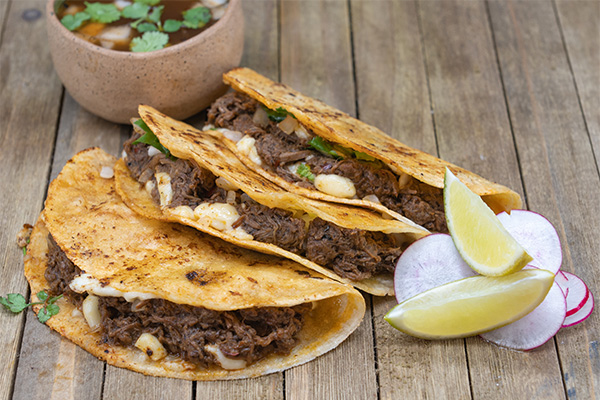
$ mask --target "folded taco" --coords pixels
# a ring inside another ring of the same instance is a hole
[[[244,247],[289,258],[331,278],[348,283],[375,295],[393,294],[392,276],[397,259],[407,244],[429,233],[410,221],[383,217],[378,213],[365,209],[311,199],[283,189],[247,167],[216,136],[170,118],[148,106],[139,106],[141,119],[135,123],[133,137],[124,145],[124,159],[118,162],[115,171],[118,191],[128,205],[144,216],[179,222]]]
[[[94,355],[110,364],[150,375],[195,380],[229,379],[251,377],[278,371],[304,363],[334,348],[354,331],[363,317],[365,306],[362,296],[350,286],[333,281],[292,261],[245,250],[187,227],[144,218],[129,209],[116,194],[113,179],[107,177],[116,160],[99,149],[89,149],[74,156],[50,186],[44,210],[32,233],[25,262],[25,273],[34,294],[44,289],[54,295],[65,294],[58,302],[61,311],[46,322],[50,327]]]
[[[473,173],[403,144],[377,129],[317,100],[308,97],[282,84],[274,82],[247,68],[238,68],[224,74],[224,81],[235,90],[214,101],[208,113],[208,126],[214,134],[221,134],[225,144],[247,165],[268,179],[289,190],[311,198],[373,208],[397,218],[404,216],[433,232],[447,232],[443,209],[442,191],[445,168],[449,167],[455,175],[497,212],[520,208],[522,204],[518,194],[501,185],[490,182]]]

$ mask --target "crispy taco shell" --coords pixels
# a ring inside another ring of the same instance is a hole
[[[148,106],[141,105],[139,109],[140,115],[164,146],[176,157],[191,160],[200,166],[209,169],[214,175],[227,179],[257,202],[270,207],[275,207],[291,211],[300,210],[317,216],[344,228],[383,232],[387,234],[403,234],[411,242],[429,233],[408,219],[399,220],[382,218],[380,214],[365,209],[311,199],[283,189],[247,167],[230,151],[220,139],[206,131],[200,131],[182,122],[173,119]],[[352,281],[341,277],[331,270],[323,267],[301,256],[286,250],[276,245],[253,240],[241,239],[229,233],[212,228],[205,220],[194,220],[174,209],[157,205],[146,190],[130,174],[123,160],[119,160],[115,168],[117,190],[127,205],[146,217],[179,222],[243,247],[288,258],[304,265],[328,277],[349,284],[374,295],[393,295],[393,277],[389,274],[381,274],[359,281]]]
[[[313,309],[305,315],[305,322],[298,336],[298,343],[289,355],[272,354],[242,369],[226,370],[216,366],[199,368],[172,355],[160,361],[151,361],[140,349],[103,344],[99,332],[91,329],[72,303],[63,298],[58,301],[61,311],[47,322],[48,326],[94,355],[110,364],[150,375],[195,380],[235,379],[257,376],[278,371],[307,362],[334,348],[354,331],[363,317],[365,306],[362,296],[350,286],[332,281],[291,261],[245,250],[183,226],[145,218],[130,210],[116,194],[113,179],[104,179],[99,176],[102,167],[113,167],[115,159],[97,148],[81,152],[69,161],[61,173],[50,186],[44,212],[33,230],[25,261],[25,273],[33,294],[49,287],[44,275],[47,264],[48,231],[73,263],[105,285],[121,291],[143,293],[175,303],[223,311],[237,310],[253,307],[289,307],[313,301]],[[40,305],[33,308],[38,313]]]
[[[475,193],[479,195],[496,213],[521,208],[523,202],[518,194],[506,187],[489,181],[469,171],[416,149],[407,146],[374,127],[350,116],[320,101],[304,95],[283,84],[274,82],[248,68],[236,68],[224,75],[224,82],[236,90],[246,94],[272,110],[282,108],[293,114],[299,122],[327,141],[367,154],[383,162],[397,175],[404,173],[435,188],[443,188],[444,170],[448,168]],[[402,216],[380,204],[359,199],[346,199],[329,195],[314,189],[304,188],[288,181],[253,162],[236,148],[235,143],[223,137],[225,143],[249,166],[265,177],[285,188],[311,198],[372,208],[389,214],[397,218]]]

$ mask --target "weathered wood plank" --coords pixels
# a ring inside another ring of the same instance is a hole
[[[351,51],[349,12],[347,3],[339,1],[283,1],[281,5],[281,81],[310,96],[318,98],[352,115],[356,115]],[[367,312],[364,321],[354,334],[337,349],[309,363],[285,372],[286,399],[340,398],[375,398],[377,394],[371,321],[371,313]]]
[[[24,223],[34,223],[42,206],[52,154],[61,88],[54,74],[45,39],[45,27],[43,17],[27,21],[22,20],[23,11],[34,9],[43,12],[45,1],[19,1],[2,5],[4,26],[2,31],[11,33],[3,36],[0,49],[0,151],[0,169],[3,173],[3,178],[0,182],[0,227],[0,291],[2,295],[13,292],[27,293],[27,285],[23,274],[22,251],[16,246],[15,237]],[[18,361],[17,357],[25,314],[16,316],[2,310],[0,316],[0,365],[5,366],[0,371],[0,399],[10,398]]]
[[[118,400],[122,399],[135,400],[162,399],[192,399],[192,382],[175,379],[145,376],[141,374],[127,370],[107,365],[103,395],[103,399],[110,400]]]
[[[592,143],[598,168],[600,169],[600,24],[600,2],[593,0],[587,1],[583,0],[571,1],[560,0],[556,2],[560,25],[563,33],[569,59],[572,69],[580,102],[582,107],[587,129]]]
[[[53,399],[100,399],[102,391],[104,364],[91,355],[55,333],[49,334],[46,327],[42,326],[31,313],[26,323],[16,380],[14,399],[47,399],[50,392]],[[97,146],[114,155],[119,156],[122,140],[128,135],[126,127],[105,121],[83,110],[67,93],[64,98],[58,130],[51,173],[51,179],[55,178],[69,159],[78,152],[86,148]],[[34,381],[35,385],[27,384]]]
[[[495,53],[493,39],[485,4],[481,1],[473,2],[450,1],[446,2],[420,2],[426,56],[440,156],[465,167],[490,179],[501,182],[522,193],[518,164]],[[506,350],[484,343],[478,338],[469,338],[466,343],[473,398],[535,398],[539,382],[544,382],[544,392],[537,398],[560,398],[564,397],[557,357],[554,347],[547,346],[532,354],[522,354]]]
[[[530,207],[548,217],[558,229],[564,250],[563,268],[576,273],[587,283],[592,293],[598,294],[600,287],[600,237],[595,230],[600,224],[600,180],[588,134],[554,10],[551,2],[510,2],[490,2],[491,18],[496,36],[499,58],[526,190]],[[561,330],[556,338],[568,398],[594,398],[600,396],[600,356],[597,349],[600,336],[600,318],[596,311],[586,322],[578,326]],[[594,85],[594,81],[582,81],[582,85]],[[569,7],[577,7],[578,3],[572,3]]]
[[[407,144],[436,155],[436,146],[430,109],[430,103],[419,29],[416,2],[378,2],[376,8],[370,1],[353,1],[351,9],[359,116],[362,120],[378,127],[392,136]],[[395,298],[374,298],[374,320],[377,361],[381,399],[408,398],[470,398],[470,393],[464,342],[460,340],[446,341],[424,341],[400,333],[383,320],[383,316],[396,304]]]
[[[0,2],[0,45],[1,45],[4,34],[4,25],[6,21],[6,16],[12,0],[6,0],[8,1],[4,1]]]

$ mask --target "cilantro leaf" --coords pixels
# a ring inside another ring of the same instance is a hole
[[[159,0],[134,0],[135,3],[139,3],[148,5],[152,6],[156,5],[161,1]]]
[[[145,4],[139,3],[134,3],[128,6],[123,9],[121,13],[123,17],[133,19],[147,18],[148,14],[150,10],[150,6]]]
[[[159,22],[160,24],[160,18],[161,18],[164,7],[164,5],[160,5],[162,6],[154,7],[152,13],[148,16],[148,20],[149,20],[158,24]]]
[[[37,315],[39,322],[44,323],[48,321],[52,315],[56,315],[55,314],[51,314],[47,309],[46,307],[43,307],[38,313]]]
[[[60,310],[59,306],[56,304],[48,304],[45,308],[50,315],[52,316],[58,314]]]
[[[47,300],[48,298],[48,294],[43,290],[37,293],[37,295],[38,299],[43,302]]]
[[[50,298],[47,302],[48,304],[52,305],[58,300],[63,297],[63,294],[61,294],[61,295]]]
[[[212,16],[210,10],[206,7],[200,6],[181,12],[184,18],[183,25],[189,28],[196,29],[200,28],[207,24],[211,20]]]
[[[69,14],[64,16],[61,20],[61,22],[68,30],[73,31],[79,28],[83,23],[91,18],[89,14],[85,12],[79,12],[73,15]]]
[[[263,105],[261,105],[264,110],[265,110],[267,114],[269,119],[275,122],[280,122],[284,120],[288,115],[290,115],[295,118],[295,116],[291,113],[286,110],[282,107],[278,107],[276,110],[272,110]]]
[[[167,149],[161,144],[156,136],[142,119],[139,119],[133,123],[143,129],[145,133],[132,144],[143,143],[149,145],[157,149],[171,159],[175,159],[175,157],[171,155],[169,150]]]
[[[105,23],[109,23],[117,21],[121,18],[121,13],[114,4],[93,3],[85,2],[86,6],[85,12],[90,15],[92,21],[96,22]]]
[[[171,33],[174,32],[178,31],[181,27],[183,23],[180,21],[169,19],[164,22],[163,29],[163,31]]]
[[[307,178],[310,182],[314,182],[316,176],[312,173],[309,165],[303,163],[298,166],[298,167],[296,171],[297,174],[302,177]]]
[[[133,39],[130,46],[132,52],[147,52],[161,49],[165,47],[168,42],[169,38],[167,34],[160,32],[145,32],[142,37],[138,37]]]
[[[147,32],[149,32],[158,31],[158,27],[151,23],[146,22],[139,24],[137,27],[138,32],[142,33]]]
[[[29,306],[25,299],[21,294],[15,293],[9,293],[6,298],[0,296],[0,304],[4,305],[7,309],[14,313],[19,313]]]
[[[358,151],[354,151],[354,155],[356,159],[360,160],[369,161],[375,161],[378,160],[374,157],[367,154],[363,152]]]
[[[27,247],[25,246],[22,248],[23,256],[26,256],[27,252]]]

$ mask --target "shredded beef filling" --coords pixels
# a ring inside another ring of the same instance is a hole
[[[287,164],[304,160],[314,174],[335,174],[346,177],[354,183],[358,197],[363,198],[368,195],[375,195],[382,204],[434,232],[447,232],[443,206],[443,197],[442,190],[428,186],[417,181],[404,188],[399,188],[398,180],[391,170],[377,163],[367,162],[355,159],[336,160],[323,155],[314,149],[308,148],[307,141],[293,134],[289,135],[279,129],[276,123],[272,121],[266,126],[258,126],[253,120],[253,115],[259,105],[257,101],[242,93],[233,92],[225,95],[215,101],[208,112],[208,121],[217,127],[235,130],[255,138],[257,151],[265,166],[286,180],[304,187],[313,187],[311,183],[292,173],[286,168]]]
[[[226,357],[246,360],[248,365],[272,353],[288,354],[297,343],[296,337],[303,325],[304,316],[312,307],[309,303],[291,307],[265,307],[223,312],[204,308],[177,304],[161,299],[154,299],[131,303],[119,297],[99,297],[99,309],[101,317],[100,332],[105,343],[127,346],[133,346],[142,333],[149,333],[155,336],[165,348],[169,354],[178,356],[187,361],[204,366],[217,363],[215,356],[205,349],[205,345],[216,344]],[[70,261],[49,234],[48,266],[44,274],[50,286],[49,292],[53,296],[64,294],[67,299],[79,307],[87,294],[76,293],[69,288],[69,283],[82,271]]]
[[[292,212],[259,204],[241,191],[237,191],[233,204],[241,217],[234,223],[233,228],[240,227],[257,241],[273,244],[291,252],[308,258],[322,266],[332,269],[342,277],[354,280],[361,280],[383,272],[391,271],[402,250],[387,235],[354,229],[344,229],[322,220],[312,220],[307,230],[305,220],[293,216]],[[193,162],[180,159],[173,160],[160,153],[149,157],[147,144],[133,144],[141,135],[135,132],[125,144],[124,148],[127,154],[126,162],[133,177],[143,184],[151,180],[155,183],[151,193],[156,202],[161,203],[154,176],[155,172],[167,172],[171,179],[173,198],[170,207],[185,205],[194,208],[202,202],[227,202],[227,191],[216,186],[216,177],[206,169],[199,167]],[[328,226],[339,234],[328,237],[326,246],[310,236],[318,233],[320,228],[314,228],[315,223],[320,227]],[[346,169],[344,162],[333,166],[342,169]],[[321,157],[325,162],[336,161],[329,158]],[[227,113],[222,113],[221,118],[226,121]],[[265,139],[273,136],[265,134]]]

